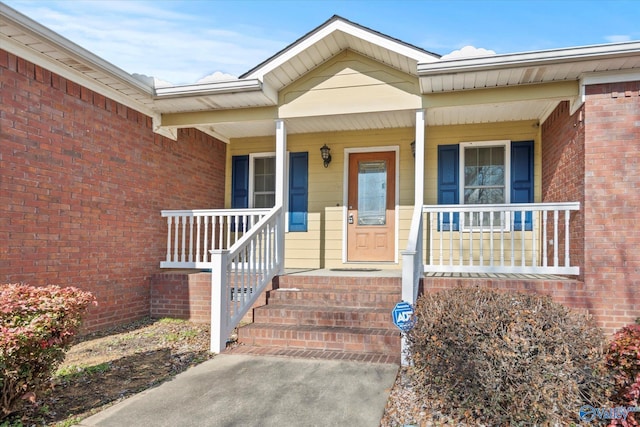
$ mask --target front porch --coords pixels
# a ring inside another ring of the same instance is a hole
[[[391,309],[401,299],[402,273],[398,270],[373,270],[287,269],[269,283],[259,299],[255,301],[238,329],[238,339],[221,350],[236,353],[363,361],[378,363],[400,363],[400,333],[392,323]],[[421,292],[435,292],[448,288],[477,286],[486,288],[527,292],[549,295],[555,300],[575,307],[584,308],[581,304],[585,293],[584,284],[580,281],[556,275],[477,273],[426,273],[420,282]],[[210,323],[212,273],[184,270],[155,274],[152,279],[152,317],[177,317],[203,323]],[[229,295],[229,303],[233,303],[233,296]]]

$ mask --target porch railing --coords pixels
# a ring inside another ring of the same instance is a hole
[[[256,223],[228,249],[215,249],[211,251],[212,276],[211,339],[211,352],[219,352],[224,350],[228,337],[276,274],[281,273],[284,265],[284,225],[282,207],[276,207]]]
[[[427,247],[424,272],[503,273],[556,274],[579,275],[579,267],[571,264],[570,253],[570,218],[571,212],[579,210],[581,205],[577,202],[563,203],[504,204],[492,205],[443,205],[423,207],[425,226],[427,237]]]
[[[200,210],[161,210],[162,217],[167,217],[167,247],[166,260],[161,262],[161,268],[211,268],[211,260],[210,249],[228,249],[234,244],[269,212],[269,209],[243,209],[209,210],[202,209]]]

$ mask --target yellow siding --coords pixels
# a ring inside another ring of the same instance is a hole
[[[316,116],[416,109],[421,108],[422,102],[417,78],[357,54],[351,51],[346,50],[288,87],[279,94],[279,117],[284,118]]]
[[[535,184],[534,193],[534,202],[541,202],[541,155],[540,130],[535,121],[512,122],[470,125],[427,127],[426,132],[425,163],[425,204],[432,205],[437,204],[437,149],[438,145],[457,144],[461,142],[481,141],[504,140],[517,141],[534,140],[534,180]]]
[[[309,152],[309,212],[308,231],[288,233],[286,237],[286,268],[339,268],[353,266],[342,263],[344,231],[344,196],[345,150],[353,148],[390,147],[399,146],[399,187],[397,263],[375,264],[356,264],[364,267],[389,268],[401,269],[401,253],[405,248],[413,210],[414,184],[414,162],[409,145],[414,140],[415,130],[411,128],[287,135],[288,152]],[[541,153],[539,131],[532,121],[466,126],[428,127],[426,131],[425,190],[425,204],[437,204],[437,145],[470,141],[495,140],[535,140],[535,201],[541,200]],[[238,139],[232,140],[228,148],[225,195],[226,206],[230,208],[231,192],[231,156],[275,151],[275,136]],[[319,148],[326,143],[331,149],[332,161],[328,168],[324,168]],[[529,238],[526,246],[530,251],[531,243]]]

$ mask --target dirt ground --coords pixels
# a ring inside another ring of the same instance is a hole
[[[68,351],[66,358],[57,371],[50,389],[44,395],[38,396],[35,405],[27,404],[19,416],[12,419],[10,426],[47,426],[69,426],[117,401],[163,382],[188,368],[212,357],[209,351],[209,326],[177,320],[164,319],[158,321],[144,320],[84,337]]]

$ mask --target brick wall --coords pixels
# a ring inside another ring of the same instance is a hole
[[[562,102],[542,125],[542,202],[580,202],[581,207],[580,211],[572,212],[570,218],[570,257],[572,264],[580,267],[581,274],[579,278],[583,279],[584,253],[584,178],[585,174],[584,161],[584,138],[583,107],[571,116],[568,102]],[[561,260],[564,255],[564,226],[559,227],[558,249]],[[551,216],[548,220],[547,237],[553,236],[553,224]],[[551,266],[553,262],[552,246],[548,245],[548,262]],[[564,225],[564,217],[559,217],[559,224]]]
[[[99,306],[90,310],[85,326],[92,330],[146,316],[150,313],[150,277],[158,271],[166,250],[166,220],[160,217],[161,209],[223,208],[226,145],[194,129],[180,130],[176,142],[153,133],[151,118],[0,49],[0,242],[0,283],[24,282],[35,285],[55,284],[76,286],[95,293]]]
[[[584,273],[586,286],[593,291],[595,299],[593,311],[605,326],[611,328],[633,322],[640,314],[640,198],[638,194],[640,186],[640,82],[631,82],[590,86],[586,88],[585,119],[585,255]]]

